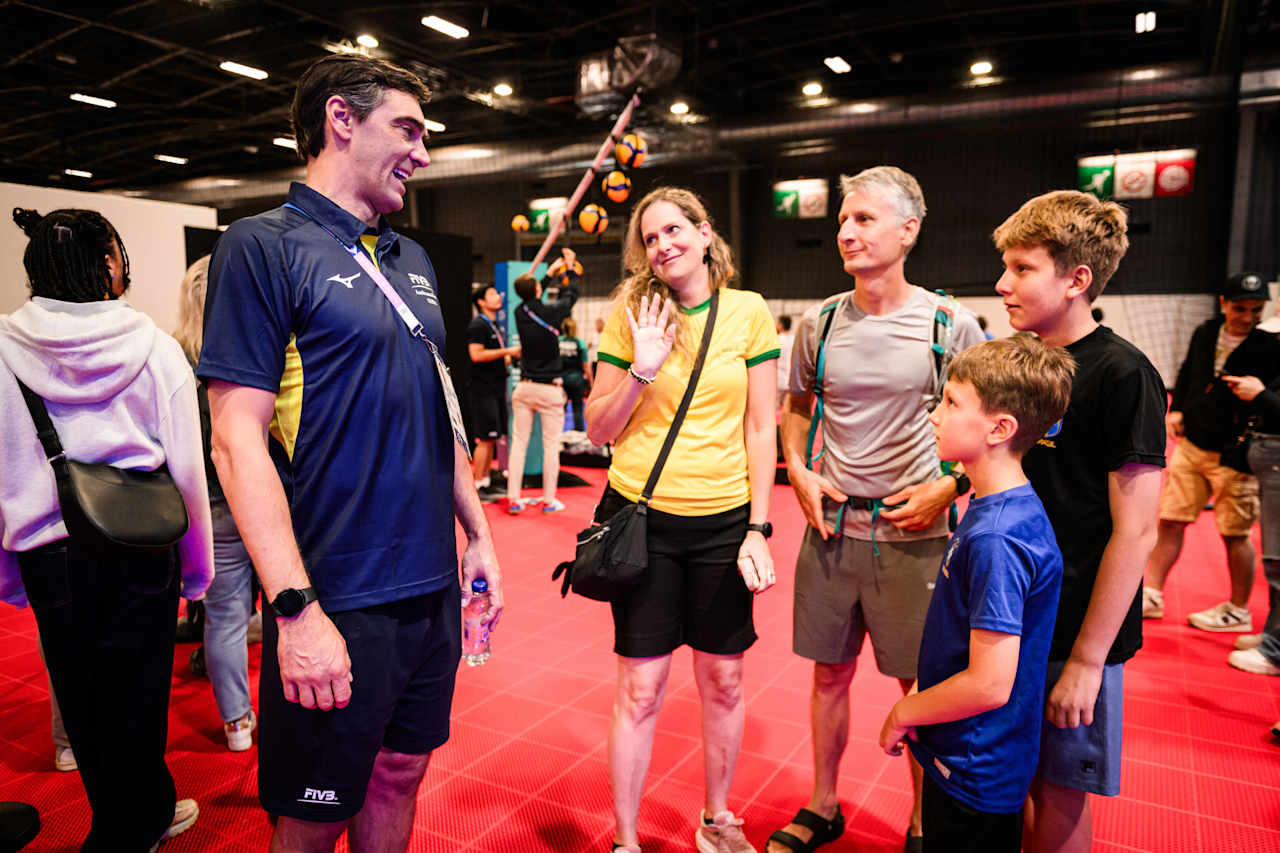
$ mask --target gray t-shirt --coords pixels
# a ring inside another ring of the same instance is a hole
[[[825,450],[818,469],[846,495],[882,499],[909,485],[937,480],[941,471],[927,409],[935,391],[935,367],[930,348],[938,296],[913,285],[908,301],[899,309],[886,315],[869,315],[857,307],[850,292],[840,299],[827,340],[824,376],[824,414],[821,431]],[[790,393],[803,394],[814,390],[820,303],[805,311],[796,333],[790,375]],[[973,313],[966,308],[957,307],[950,348],[954,354],[985,339]],[[902,531],[882,519],[876,525],[876,540],[914,540],[948,535],[945,513],[928,530]],[[843,535],[871,539],[870,511],[845,509]],[[831,507],[827,519],[834,524],[835,508]]]

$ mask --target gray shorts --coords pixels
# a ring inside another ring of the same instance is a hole
[[[1037,776],[1058,786],[1106,796],[1116,796],[1120,793],[1121,765],[1123,687],[1123,663],[1105,665],[1099,693],[1094,709],[1093,725],[1061,730],[1046,720],[1042,723],[1041,749]],[[1046,679],[1046,700],[1061,674],[1064,665],[1063,661],[1049,661]]]
[[[882,674],[901,679],[915,679],[923,626],[947,541],[946,537],[878,543],[879,556],[875,555],[871,541],[835,535],[824,541],[811,526],[807,529],[797,558],[793,622],[793,651],[803,657],[828,665],[854,661],[869,631],[878,669]]]

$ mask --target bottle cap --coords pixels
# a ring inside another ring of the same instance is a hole
[[[486,580],[482,578],[472,580],[471,587],[472,593],[486,593],[488,590],[488,585]]]

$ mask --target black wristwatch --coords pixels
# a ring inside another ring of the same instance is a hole
[[[962,496],[968,494],[972,488],[970,479],[966,474],[959,472],[951,471],[946,474],[955,479],[957,492],[957,496]]]
[[[747,525],[747,531],[755,531],[761,533],[766,540],[772,537],[773,529],[771,523],[767,521],[759,524],[751,523]]]
[[[271,603],[277,616],[289,618],[297,616],[307,604],[317,600],[317,596],[312,586],[303,589],[291,588],[282,590]]]

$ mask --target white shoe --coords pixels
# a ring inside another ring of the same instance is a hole
[[[695,834],[696,847],[699,853],[757,853],[756,849],[749,843],[742,830],[743,820],[735,817],[731,811],[726,810],[717,813],[711,823],[707,823],[705,811],[700,813],[699,827]]]
[[[199,813],[198,805],[194,799],[184,799],[176,801],[174,816],[169,827],[155,844],[151,848],[151,853],[155,853],[164,842],[180,834],[190,828],[195,822]]]
[[[229,750],[235,752],[248,751],[252,746],[252,732],[256,725],[256,716],[251,708],[248,714],[238,720],[230,722],[224,724],[224,730]]]
[[[553,499],[550,501],[544,501],[541,509],[542,513],[547,514],[565,511],[565,505],[557,499]]]
[[[1145,619],[1160,619],[1164,615],[1162,591],[1149,587],[1143,586],[1142,591],[1142,617]]]
[[[1192,626],[1205,631],[1218,632],[1252,633],[1251,613],[1247,608],[1238,608],[1229,601],[1225,601],[1214,607],[1206,610],[1193,613],[1188,616],[1188,621]]]
[[[56,770],[64,772],[75,771],[78,769],[77,761],[71,746],[55,748],[55,766]]]
[[[1246,634],[1236,638],[1234,648],[1238,650],[1246,650],[1259,648],[1262,640],[1262,633],[1256,633],[1254,634]]]
[[[1274,676],[1280,676],[1280,667],[1275,666],[1262,654],[1260,649],[1253,649],[1232,651],[1228,657],[1228,663],[1235,668],[1251,673]]]

